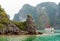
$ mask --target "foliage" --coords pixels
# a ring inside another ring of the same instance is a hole
[[[28,14],[27,17],[32,17],[31,14]]]
[[[3,29],[4,27],[4,25],[2,24],[0,24],[0,29]]]
[[[25,22],[20,22],[12,21],[16,26],[22,30],[25,30],[26,24]]]
[[[2,18],[1,21],[2,24],[6,24],[10,22],[7,18]]]
[[[3,8],[2,9],[0,5],[0,16],[5,17],[7,17],[7,15]]]
[[[9,19],[8,19],[7,15],[4,10],[1,6],[0,4],[0,23],[4,24],[5,23],[9,23]]]
[[[1,6],[0,4],[0,29],[3,29],[7,23],[8,24],[10,21],[11,20],[9,20],[5,11]]]

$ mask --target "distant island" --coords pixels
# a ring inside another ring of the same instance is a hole
[[[35,24],[36,24],[36,26],[38,27],[38,29],[44,29],[46,27],[44,25],[46,23],[42,21],[47,21],[48,20],[50,25],[50,24],[53,28],[55,28],[55,29],[60,29],[60,3],[59,4],[57,4],[53,2],[43,2],[36,5],[35,7],[28,4],[24,4],[23,7],[19,10],[19,12],[14,15],[14,19],[13,19],[14,21],[24,21],[27,17],[28,14],[31,14],[34,20],[35,20]],[[46,16],[46,18],[42,18],[43,15],[45,17]],[[41,9],[44,8],[44,10]],[[42,24],[43,26],[41,26]],[[46,19],[46,20],[45,20]],[[44,27],[43,26],[44,26]]]

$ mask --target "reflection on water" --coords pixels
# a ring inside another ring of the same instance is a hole
[[[29,36],[23,41],[32,41],[36,39],[36,36]]]
[[[0,41],[31,41],[35,40],[36,36],[37,35],[22,35],[20,36],[0,36]]]

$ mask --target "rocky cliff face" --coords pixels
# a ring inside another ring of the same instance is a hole
[[[30,5],[26,4],[22,8],[17,14],[15,14],[14,19],[16,21],[18,20],[18,21],[22,21],[24,19],[28,18],[26,16],[27,16],[27,14],[31,14],[33,18],[35,19],[35,22],[37,26],[39,27],[38,24],[41,23],[39,22],[40,20],[39,19],[40,19],[40,15],[41,13],[40,10],[43,10],[41,9],[43,7],[45,8],[45,10],[49,18],[49,22],[51,26],[53,26],[53,27],[57,25],[55,25],[56,24],[56,22],[60,22],[59,20],[56,19],[57,17],[56,17],[58,12],[59,13],[60,11],[59,9],[60,9],[60,5],[58,5],[55,3],[54,2],[44,2],[37,5],[36,7],[30,6]],[[59,19],[60,19],[58,16]],[[60,15],[58,14],[60,16]],[[39,21],[38,20],[39,20]],[[56,21],[57,20],[57,21]],[[60,25],[60,24],[59,25]],[[59,27],[58,28],[59,28]]]
[[[15,15],[13,20],[18,21],[25,21],[23,20],[27,18],[26,15],[31,14],[33,16],[36,16],[34,15],[35,13],[35,8],[34,7],[29,5],[30,4],[25,4],[20,11],[16,14]],[[36,17],[32,17],[34,18]]]
[[[57,5],[56,3],[50,2],[43,2],[45,3],[38,4],[36,7],[37,11],[39,15],[41,14],[40,10],[42,10],[41,7],[44,7],[45,9],[45,11],[49,18],[50,24],[52,26],[54,26],[55,19],[57,11],[58,6]]]

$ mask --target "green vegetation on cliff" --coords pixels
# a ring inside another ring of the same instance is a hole
[[[0,30],[4,28],[3,24],[0,24]]]
[[[26,22],[22,22],[12,21],[12,23],[14,23],[19,29],[24,30],[25,30],[26,26]]]
[[[1,6],[0,4],[0,28],[5,28],[4,24],[6,24],[10,21],[9,20],[6,13],[2,7]]]

